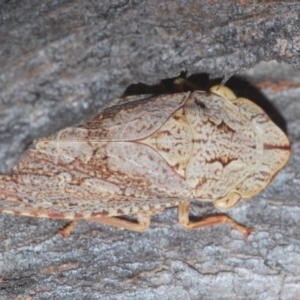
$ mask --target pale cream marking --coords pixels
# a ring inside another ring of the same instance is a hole
[[[38,217],[43,218],[49,218],[49,214],[45,213],[38,213]],[[35,214],[33,213],[30,214],[30,212],[28,216],[35,216]],[[23,213],[22,214],[23,216]]]
[[[5,209],[3,209],[2,212],[5,213],[11,214],[15,214],[15,212],[11,210]]]
[[[132,207],[132,213],[136,213],[140,210],[139,209],[138,207]]]
[[[142,208],[142,210],[147,211],[150,209],[149,205],[144,205]]]
[[[91,217],[91,213],[84,213],[83,215],[83,219],[87,219]]]
[[[70,173],[66,172],[63,172],[57,175],[59,179],[60,179],[64,182],[67,182],[68,183],[72,181],[72,175],[71,177]]]
[[[125,213],[123,214],[126,215],[130,213],[130,208],[128,207],[126,207],[121,210]]]
[[[227,100],[232,101],[236,100],[237,98],[233,91],[229,89],[229,88],[225,86],[216,85],[210,88],[210,92],[211,92],[222,97]]]
[[[89,174],[89,176],[94,177],[96,176],[96,172],[92,171],[90,171]]]
[[[108,215],[113,216],[117,215],[117,210],[113,209],[109,209],[108,211]]]
[[[64,219],[70,219],[70,220],[74,219],[75,215],[74,217],[74,214],[68,213],[66,214],[64,214]]]

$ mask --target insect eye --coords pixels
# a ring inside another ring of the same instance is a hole
[[[219,209],[227,209],[231,208],[237,204],[240,200],[241,199],[241,195],[235,192],[234,192],[232,193],[231,193],[225,197],[220,199],[216,200],[213,202],[215,207]]]
[[[206,105],[198,99],[196,97],[195,102],[195,104],[203,109],[207,109]]]

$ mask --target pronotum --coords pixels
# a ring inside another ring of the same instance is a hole
[[[231,90],[223,86],[213,86],[208,93],[202,91],[182,92],[171,94],[130,96],[116,100],[113,105],[95,117],[89,122],[81,124],[75,128],[68,128],[58,132],[55,136],[37,141],[15,168],[12,175],[0,175],[0,212],[37,217],[69,219],[74,221],[60,233],[67,236],[75,224],[75,220],[84,219],[103,223],[136,231],[143,231],[148,228],[151,216],[169,207],[178,206],[180,224],[187,229],[193,229],[205,226],[227,222],[247,237],[252,230],[237,223],[225,215],[211,216],[196,222],[189,221],[189,209],[191,200],[206,201],[212,202],[218,209],[227,209],[236,205],[241,199],[253,196],[266,187],[287,162],[290,154],[290,144],[286,136],[270,119],[263,110],[246,98],[237,98]],[[136,221],[121,219],[117,216],[135,214]],[[181,87],[185,83],[183,79],[176,83]]]

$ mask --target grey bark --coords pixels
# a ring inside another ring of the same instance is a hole
[[[19,157],[33,140],[89,118],[116,96],[120,96],[128,85],[136,81],[152,84],[177,75],[184,69],[192,73],[207,72],[213,77],[225,77],[249,68],[263,61],[275,60],[287,62],[289,66],[274,63],[262,64],[229,82],[238,94],[266,104],[265,109],[280,126],[286,128],[293,145],[293,153],[288,165],[264,192],[229,211],[229,215],[241,223],[255,227],[255,231],[246,242],[241,235],[225,225],[187,232],[178,225],[174,208],[154,217],[150,229],[142,235],[84,221],[80,222],[67,241],[56,233],[67,222],[5,215],[0,215],[0,299],[157,299],[298,299],[300,294],[299,189],[299,127],[300,111],[298,107],[300,72],[291,67],[299,68],[300,34],[299,10],[300,4],[296,1],[253,3],[230,1],[148,1],[2,1],[0,7],[0,114],[0,172],[9,172]],[[197,216],[215,213],[210,204],[194,204],[192,213]],[[269,78],[275,85],[284,80],[283,89],[276,90],[266,86],[259,92],[254,86]]]

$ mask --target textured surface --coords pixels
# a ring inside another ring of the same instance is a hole
[[[300,80],[300,73],[285,65],[273,63],[262,64],[249,71],[249,78],[254,84],[263,87],[264,95],[241,79],[235,79],[242,90],[263,103],[269,98],[287,121],[287,127],[292,144],[292,155],[287,166],[267,189],[257,196],[247,200],[228,212],[231,217],[248,226],[254,226],[255,230],[245,242],[240,233],[225,225],[192,231],[183,230],[178,224],[176,210],[172,209],[152,218],[151,228],[143,234],[134,233],[84,221],[80,222],[67,241],[57,234],[57,229],[66,225],[65,221],[38,219],[5,215],[0,215],[1,237],[1,276],[0,293],[1,299],[17,299],[22,296],[31,299],[100,299],[154,299],[158,297],[162,299],[223,299],[298,299],[299,293],[300,268],[299,201],[299,117],[298,103]],[[214,212],[210,204],[194,204],[192,214],[196,216],[209,214]]]
[[[245,225],[255,227],[255,231],[246,242],[240,234],[226,225],[188,232],[178,225],[176,211],[172,209],[153,218],[151,228],[142,235],[83,221],[77,226],[68,240],[64,240],[57,233],[67,222],[5,215],[0,215],[0,299],[5,299],[239,299],[298,299],[300,294],[300,236],[299,232],[300,156],[300,102],[300,72],[288,66],[272,62],[262,64],[247,73],[249,79],[260,91],[240,77],[228,83],[241,95],[258,101],[283,128],[287,128],[293,151],[288,165],[264,192],[229,211],[229,215]],[[1,170],[9,170],[27,142],[34,137],[47,134],[91,114],[94,106],[101,106],[101,99],[113,99],[130,82],[137,80],[150,83],[162,78],[176,75],[183,67],[192,72],[206,71],[220,76],[234,69],[239,70],[263,60],[277,58],[299,66],[299,26],[298,19],[299,3],[289,1],[258,4],[240,4],[228,1],[222,5],[213,0],[196,8],[181,1],[148,2],[127,2],[119,6],[117,1],[81,4],[77,2],[2,1],[1,12],[1,127]],[[76,48],[85,37],[93,44],[104,33],[113,39],[103,40],[109,50],[112,44],[112,51],[101,52],[97,46]],[[46,68],[28,68],[27,64],[39,62],[39,53],[52,54]],[[208,204],[194,206],[193,214],[197,216],[212,213],[212,207]],[[89,49],[93,49],[90,59],[81,59]],[[174,8],[175,15],[162,8],[167,6]],[[86,26],[76,26],[81,19]],[[69,53],[62,45],[69,45]],[[81,29],[73,33],[73,28]],[[73,73],[65,72],[73,69]]]
[[[267,61],[273,59],[282,60],[298,67],[300,66],[300,25],[298,21],[299,1],[266,1],[259,4],[233,0],[226,1],[158,0],[151,1],[139,0],[131,1],[123,0],[89,1],[72,0],[52,1],[26,0],[0,1],[0,106],[1,110],[0,127],[0,171],[10,171],[18,158],[33,139],[44,136],[89,117],[111,100],[121,95],[127,85],[139,80],[149,84],[155,83],[161,79],[177,76],[181,70],[188,70],[190,74],[200,72],[207,72],[213,76],[226,76],[252,66],[262,60]]]

